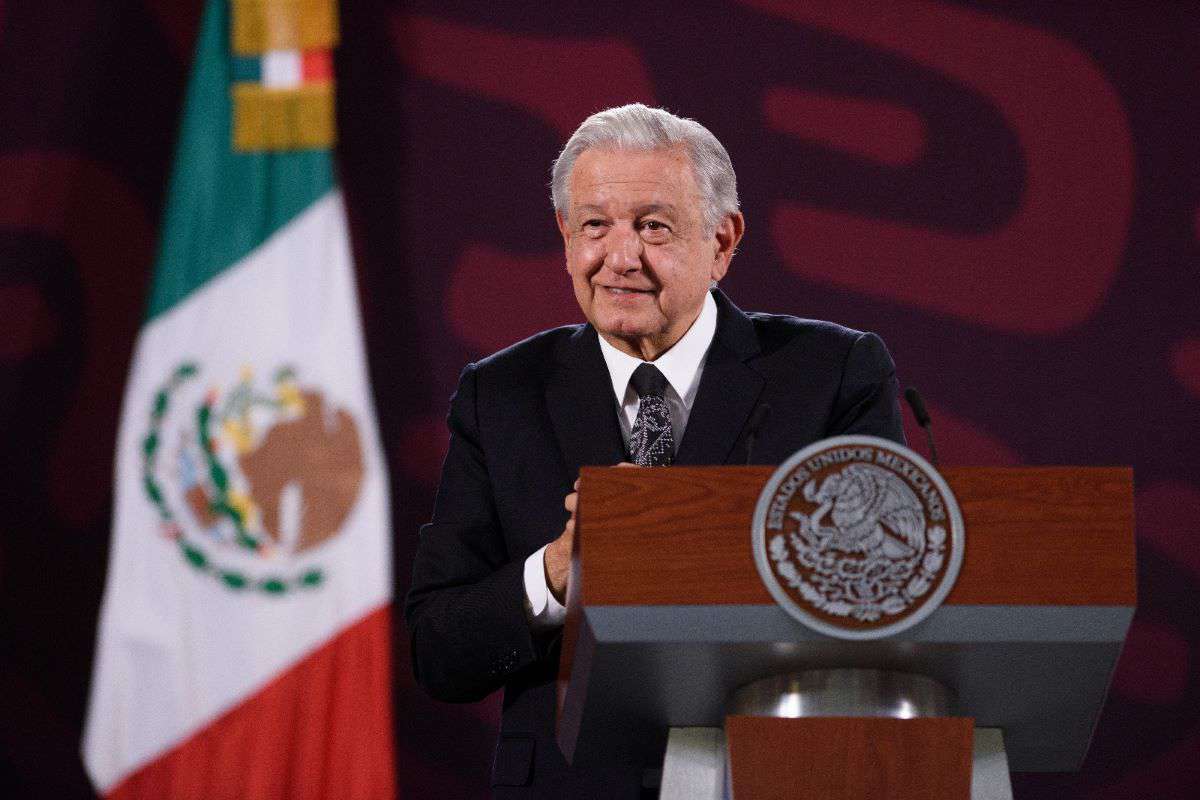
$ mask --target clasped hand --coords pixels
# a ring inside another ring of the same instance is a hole
[[[560,536],[549,544],[545,549],[543,559],[547,587],[558,602],[564,604],[569,580],[580,480],[576,479],[573,485],[573,491],[564,497],[564,506],[570,515]],[[617,467],[636,467],[637,465],[627,462],[620,462]]]

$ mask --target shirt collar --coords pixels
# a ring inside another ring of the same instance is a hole
[[[717,322],[717,308],[711,292],[707,292],[699,316],[680,340],[653,363],[662,373],[678,396],[685,401],[697,390],[697,379],[700,368],[715,334]],[[615,397],[619,404],[623,402],[632,373],[644,362],[619,350],[607,342],[603,336],[598,336],[599,344],[611,378]]]

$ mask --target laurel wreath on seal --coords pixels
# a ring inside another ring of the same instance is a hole
[[[825,575],[838,572],[838,557],[812,550],[796,533],[790,535],[791,543],[799,555],[799,560],[808,569],[804,575],[791,560],[787,538],[783,534],[773,535],[768,544],[769,555],[779,576],[817,609],[832,616],[849,617],[865,622],[874,622],[884,615],[894,616],[904,611],[928,592],[944,563],[947,532],[942,525],[933,525],[926,532],[926,548],[923,555],[917,554],[915,558],[893,562],[896,568],[893,572],[903,585],[897,586],[879,602],[854,602],[845,598],[844,593],[836,581],[829,580]]]

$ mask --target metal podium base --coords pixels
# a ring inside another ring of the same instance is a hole
[[[756,681],[736,691],[729,705],[729,714],[779,717],[882,716],[900,718],[950,715],[953,695],[941,684],[923,676],[874,670],[832,669],[786,674]],[[732,800],[728,784],[726,736],[721,728],[670,728],[663,768],[660,800]],[[971,800],[1012,800],[1011,785],[1001,730],[978,728],[974,732]]]
[[[792,718],[813,717],[891,717],[904,719],[918,717],[949,716],[953,694],[941,683],[925,676],[871,669],[822,669],[773,676],[753,682],[736,691],[728,707],[728,714]]]

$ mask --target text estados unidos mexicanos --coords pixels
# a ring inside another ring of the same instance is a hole
[[[830,465],[851,462],[873,462],[887,468],[900,475],[916,490],[925,503],[929,521],[940,522],[947,517],[940,493],[922,471],[900,456],[892,452],[870,447],[843,447],[823,452],[807,460],[782,482],[774,494],[768,512],[766,525],[768,529],[777,530],[782,528],[788,505],[794,493],[818,471]]]

